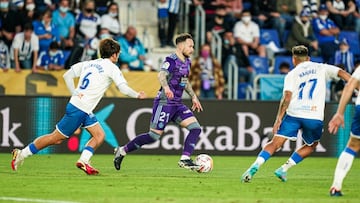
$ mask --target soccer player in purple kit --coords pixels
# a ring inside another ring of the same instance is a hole
[[[164,131],[165,126],[171,121],[172,121],[189,130],[189,133],[185,139],[183,152],[178,164],[180,167],[197,171],[200,167],[193,162],[190,157],[195,147],[201,132],[201,128],[199,123],[190,109],[182,103],[182,96],[184,89],[189,94],[192,100],[192,110],[199,112],[203,110],[202,106],[192,88],[188,78],[191,65],[190,55],[194,52],[194,42],[191,35],[186,33],[184,33],[177,36],[175,41],[176,47],[176,51],[165,59],[159,72],[158,77],[161,87],[157,95],[154,100],[152,117],[151,119],[149,132],[141,134],[130,141],[126,145],[115,148],[115,152],[114,165],[116,170],[120,170],[122,161],[126,154],[138,149],[143,145],[152,143],[159,140]]]

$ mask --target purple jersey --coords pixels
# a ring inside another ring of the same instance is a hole
[[[167,82],[168,82],[169,87],[174,94],[174,98],[171,100],[167,99],[167,98],[164,91],[162,87],[160,89],[155,99],[155,102],[158,102],[164,104],[177,104],[181,103],[181,100],[183,92],[187,83],[190,69],[191,65],[191,61],[187,57],[185,61],[181,61],[176,55],[177,54],[171,54],[170,56],[166,57],[166,58],[161,67],[161,71],[165,71],[168,72]]]

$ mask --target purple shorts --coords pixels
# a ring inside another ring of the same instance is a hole
[[[154,129],[160,130],[164,130],[165,126],[171,121],[172,121],[178,124],[182,122],[182,121],[186,119],[194,116],[193,113],[186,105],[182,104],[170,104],[172,105],[164,104],[160,104],[155,102],[153,107],[153,111],[151,121],[150,127]]]

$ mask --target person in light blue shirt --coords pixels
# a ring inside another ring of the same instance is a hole
[[[143,71],[144,69],[144,64],[146,59],[145,54],[145,49],[141,41],[136,37],[137,35],[137,31],[135,27],[131,26],[130,25],[127,29],[125,34],[118,39],[118,41],[122,49],[122,50],[119,56],[120,67],[122,70],[139,71]]]
[[[74,46],[75,26],[75,18],[71,12],[70,11],[69,4],[70,4],[69,0],[61,0],[59,3],[59,7],[52,14],[52,20],[54,25],[58,28],[60,37],[61,39],[61,44],[62,48],[66,49],[70,49]]]

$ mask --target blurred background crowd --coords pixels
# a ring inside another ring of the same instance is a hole
[[[122,50],[117,64],[122,71],[157,71],[164,56],[174,49],[173,37],[180,32],[189,32],[194,36],[195,46],[190,79],[195,91],[201,98],[218,99],[255,99],[259,98],[257,89],[262,77],[275,81],[274,77],[282,77],[293,68],[290,51],[293,46],[302,44],[310,48],[311,60],[336,65],[352,73],[360,61],[360,46],[359,42],[360,26],[360,0],[138,0],[132,1],[116,0],[0,0],[0,67],[5,74],[10,68],[20,73],[22,69],[31,69],[33,73],[43,70],[60,70],[68,68],[76,62],[97,58],[97,47],[100,39],[112,38],[118,41]],[[344,85],[342,81],[329,81],[329,100],[337,100]],[[140,27],[137,21],[139,15],[144,17]],[[156,19],[156,24],[152,23],[152,19]]]

